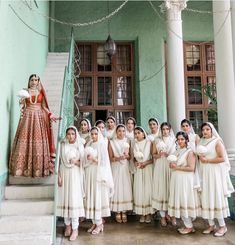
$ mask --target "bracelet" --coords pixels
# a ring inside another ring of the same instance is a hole
[[[48,114],[49,118],[52,114],[50,111]]]

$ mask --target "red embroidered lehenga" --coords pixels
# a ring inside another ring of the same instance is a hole
[[[52,129],[51,124],[49,117],[49,109],[47,100],[44,88],[41,86],[40,93],[36,96],[31,96],[31,98],[25,99],[25,107],[23,110],[21,118],[20,118],[17,130],[13,144],[9,164],[9,170],[11,175],[16,176],[37,177],[41,177],[48,176],[53,173],[54,167],[53,162],[55,158],[55,149]]]

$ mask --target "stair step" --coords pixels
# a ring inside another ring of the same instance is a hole
[[[2,216],[0,219],[0,237],[4,234],[12,234],[12,232],[17,233],[25,233],[23,234],[32,233],[40,233],[45,232],[49,234],[52,234],[53,230],[53,223],[54,219],[53,215],[49,215],[47,216]]]
[[[20,185],[9,185],[11,186],[6,186],[5,191],[5,199],[9,200],[10,199],[23,199],[42,198],[53,198],[54,194],[54,186],[52,185],[40,185],[36,186],[34,185],[30,186]]]
[[[9,175],[9,184],[12,185],[34,185],[43,184],[47,185],[54,184],[54,176],[52,175],[47,177],[39,178],[26,177],[22,176],[17,177]]]
[[[35,232],[37,233],[24,234],[20,233],[6,234],[1,234],[0,239],[0,245],[10,245],[8,244],[15,245],[51,245],[52,243],[52,235],[49,233],[41,233]]]
[[[10,215],[20,216],[23,215],[48,215],[53,213],[54,203],[55,202],[51,199],[24,199],[20,200],[3,200],[1,204],[1,210],[0,214],[5,216]]]

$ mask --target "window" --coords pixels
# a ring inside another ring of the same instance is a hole
[[[124,123],[129,116],[134,116],[134,80],[133,43],[121,43],[117,43],[117,54],[112,59],[112,63],[106,54],[104,48],[104,43],[77,43],[81,55],[80,64],[81,73],[79,77],[79,86],[75,85],[75,93],[80,91],[77,99],[80,112],[80,118],[88,118],[92,124],[99,119],[105,120],[108,115],[112,115],[116,117],[118,123]]]
[[[211,121],[217,128],[217,117],[215,100],[216,96],[216,90],[215,67],[215,60],[214,43],[188,43],[184,42],[184,54],[185,76],[185,85],[186,107],[186,113],[187,117],[192,123],[196,132],[199,133],[201,124],[206,121]],[[206,91],[212,95],[208,97],[203,91]]]

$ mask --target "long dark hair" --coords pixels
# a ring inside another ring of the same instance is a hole
[[[30,82],[33,77],[39,78],[38,79],[39,83],[40,81],[40,77],[36,74],[32,74],[29,76],[28,83],[28,88],[30,88]]]
[[[178,133],[177,131],[176,137],[176,141],[175,141],[177,144],[178,136],[183,136],[186,141],[186,148],[188,145],[189,139],[188,134],[183,131],[179,131]]]
[[[181,128],[185,122],[186,123],[190,126],[192,125],[190,121],[187,119],[183,119],[181,122]]]

